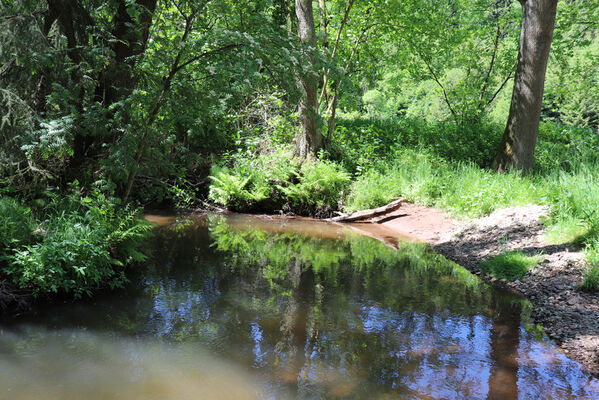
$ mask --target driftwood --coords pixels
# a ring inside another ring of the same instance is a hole
[[[384,206],[378,208],[359,211],[348,215],[343,215],[336,217],[330,218],[329,221],[338,222],[359,222],[372,219],[377,219],[379,220],[374,222],[379,222],[385,218],[378,218],[383,216],[400,208],[402,203],[403,199],[398,199]],[[367,221],[372,222],[374,221]]]

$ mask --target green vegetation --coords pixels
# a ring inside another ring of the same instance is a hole
[[[599,267],[595,266],[591,266],[585,271],[584,276],[584,280],[581,286],[583,290],[592,291],[599,291]],[[596,265],[597,258],[591,258],[591,264]],[[597,248],[596,244],[593,249]]]
[[[417,203],[438,206],[458,216],[481,216],[503,206],[536,203],[551,205],[550,226],[581,227],[561,234],[587,249],[589,263],[596,263],[599,229],[599,108],[598,104],[599,8],[596,3],[580,0],[549,2],[550,7],[534,8],[536,2],[441,0],[431,6],[430,1],[276,0],[123,0],[37,1],[0,1],[0,214],[8,216],[0,221],[0,274],[35,292],[64,291],[78,295],[101,285],[119,286],[124,279],[120,264],[139,257],[127,251],[142,241],[132,209],[139,207],[192,209],[208,202],[243,212],[285,212],[322,217],[377,206],[401,196]],[[517,88],[526,75],[534,80],[534,101],[523,102]],[[59,200],[73,197],[68,182],[79,181],[78,200]],[[86,198],[104,198],[96,216]],[[519,53],[529,58],[531,48],[536,56],[516,69]],[[543,10],[539,16],[525,10]]]
[[[138,211],[127,207],[118,208],[101,194],[96,193],[90,197],[81,198],[74,194],[66,197],[52,196],[47,205],[32,211],[19,204],[16,200],[4,198],[0,202],[0,212],[3,223],[2,232],[5,244],[5,254],[0,261],[4,273],[8,275],[19,289],[32,290],[35,295],[53,293],[65,293],[80,297],[84,294],[91,295],[93,290],[108,287],[112,288],[121,287],[127,280],[125,274],[125,265],[146,258],[137,249],[149,232],[149,225],[138,218]],[[31,214],[42,215],[48,219],[41,221]]]
[[[533,256],[529,256],[517,251],[515,252],[509,252],[501,254],[481,264],[481,270],[499,279],[514,280],[524,278],[530,269],[538,264],[541,258],[539,255]]]
[[[235,211],[262,211],[271,212],[278,209],[283,209],[300,213],[326,214],[338,207],[337,203],[350,180],[349,175],[340,167],[331,161],[321,160],[301,164],[293,159],[290,149],[282,148],[278,153],[256,155],[239,153],[230,157],[229,164],[212,166],[210,178],[212,182],[209,194],[210,199]]]

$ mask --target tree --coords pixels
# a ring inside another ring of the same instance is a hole
[[[495,168],[499,171],[505,171],[511,169],[526,171],[532,167],[534,162],[534,154],[537,138],[540,119],[546,70],[552,40],[558,0],[520,0],[523,8],[523,17],[522,22],[519,53],[514,82],[514,87],[508,119],[505,131],[494,162]]]
[[[322,138],[318,124],[318,105],[317,101],[318,81],[318,75],[316,63],[315,47],[316,37],[312,3],[312,0],[296,0],[296,12],[298,23],[298,33],[301,44],[306,47],[307,57],[310,64],[304,67],[301,72],[300,81],[303,91],[299,106],[299,115],[301,126],[301,130],[295,140],[295,153],[302,159],[316,155],[322,144]]]

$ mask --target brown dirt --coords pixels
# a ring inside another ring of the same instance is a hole
[[[385,222],[381,224],[386,227],[399,232],[404,233],[430,243],[438,242],[443,236],[452,231],[464,223],[451,217],[442,211],[435,209],[404,202],[399,209],[389,214]]]
[[[582,292],[578,288],[583,278],[584,261],[581,252],[570,244],[556,245],[547,244],[542,237],[545,231],[540,219],[548,214],[548,207],[534,205],[515,207],[498,210],[488,216],[468,222],[454,219],[437,210],[406,203],[396,212],[396,216],[382,224],[399,233],[408,234],[431,244],[434,250],[471,271],[490,283],[506,288],[530,300],[534,306],[533,318],[569,357],[579,362],[593,374],[599,375],[599,294]],[[516,250],[529,254],[542,254],[542,261],[522,279],[511,282],[496,279],[482,272],[479,267],[482,262],[502,252]]]

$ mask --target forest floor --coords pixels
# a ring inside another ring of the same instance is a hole
[[[530,300],[534,306],[533,317],[536,323],[544,327],[545,333],[560,346],[569,357],[579,362],[594,375],[599,375],[599,294],[585,292],[578,289],[583,279],[583,254],[571,244],[551,245],[544,241],[545,228],[541,221],[548,213],[548,207],[535,205],[505,208],[494,212],[488,216],[466,222],[454,219],[439,210],[404,203],[384,225],[400,233],[409,235],[430,243],[434,250],[469,270],[488,282],[505,288]],[[524,278],[514,281],[499,280],[481,271],[480,266],[484,261],[507,251],[519,251],[531,255],[541,254],[541,262],[531,269]]]

